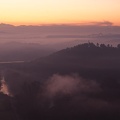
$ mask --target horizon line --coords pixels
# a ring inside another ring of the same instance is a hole
[[[104,26],[102,27],[107,26],[112,26],[110,27],[115,26],[120,26],[120,25],[118,25],[111,23],[110,24],[108,23],[104,24],[104,22],[97,22],[83,23],[52,23],[46,24],[48,23],[42,24],[21,24],[7,23],[1,22],[0,25],[8,25],[17,27],[22,26],[102,26],[100,27]]]

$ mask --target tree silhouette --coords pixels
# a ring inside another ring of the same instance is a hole
[[[119,45],[118,43],[117,48],[120,49],[120,44]]]

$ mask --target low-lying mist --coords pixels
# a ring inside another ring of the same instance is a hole
[[[78,92],[78,91],[82,93],[95,91],[99,89],[99,87],[97,83],[95,81],[91,80],[91,81],[83,79],[79,76],[77,74],[69,75],[62,76],[58,74],[54,74],[51,78],[46,81],[48,82],[45,82],[45,86],[44,87],[46,88],[44,88],[46,92],[47,96],[54,97],[58,94],[69,95],[71,95]]]

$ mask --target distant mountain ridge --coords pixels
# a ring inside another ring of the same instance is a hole
[[[41,44],[35,43],[22,43],[14,41],[12,42],[1,44],[0,45],[0,62],[11,61],[30,61],[38,58],[39,57],[46,56],[50,54],[56,50],[51,49],[53,48],[49,48],[39,45]]]

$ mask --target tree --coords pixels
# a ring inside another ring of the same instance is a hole
[[[102,48],[106,48],[106,45],[104,44],[100,44],[101,49]]]
[[[118,48],[120,49],[120,44],[118,44],[117,47]]]
[[[97,43],[97,47],[99,47],[99,43]]]

